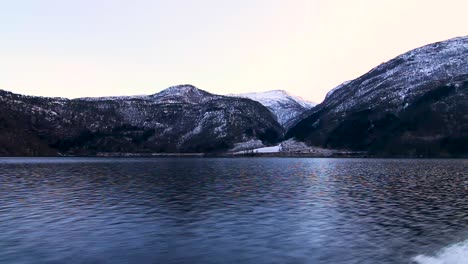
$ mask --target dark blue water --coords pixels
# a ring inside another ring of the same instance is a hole
[[[0,159],[0,263],[269,263],[412,263],[468,263],[468,217],[468,160],[297,159],[265,158],[243,159]]]

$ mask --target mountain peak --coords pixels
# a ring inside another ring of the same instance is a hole
[[[279,95],[288,96],[291,94],[286,91],[281,89],[274,89],[276,90],[271,90],[263,92],[264,94]]]
[[[260,103],[266,107],[276,116],[279,123],[285,127],[288,127],[290,123],[303,113],[311,109],[315,104],[306,100],[305,100],[300,97],[292,95],[288,92],[284,90],[271,90],[269,91],[253,93],[246,93],[234,95],[233,96],[248,98],[252,100],[256,101]]]
[[[173,94],[181,94],[194,93],[198,93],[202,91],[202,90],[190,84],[180,84],[182,85],[177,85],[169,87],[162,91],[161,92]]]
[[[306,100],[301,97],[293,95],[290,93],[284,90],[276,89],[278,90],[272,90],[261,92],[246,93],[235,95],[241,97],[246,97],[260,102],[263,103],[270,104],[267,102],[275,103],[279,101],[283,101],[288,100],[294,101],[302,106],[306,108],[311,108],[317,104],[314,103]]]
[[[192,85],[188,84],[183,84],[181,85],[172,86],[156,94],[152,95],[153,98],[160,101],[178,103],[200,103],[205,101],[210,98],[214,97],[215,95],[200,89]]]

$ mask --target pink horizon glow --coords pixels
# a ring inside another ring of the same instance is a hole
[[[205,0],[191,1],[187,0],[161,1],[142,0],[129,2],[121,0],[43,1],[19,0],[0,3],[0,58],[0,89],[31,95],[58,96],[71,98],[97,96],[151,94],[173,85],[188,83],[213,93],[221,94],[254,92],[281,89],[318,103],[322,101],[328,91],[345,81],[357,78],[379,64],[407,51],[431,43],[468,34],[468,21],[466,17],[468,1],[454,0],[439,1],[403,0],[382,1],[368,0],[347,1],[343,0],[243,0],[235,1]]]

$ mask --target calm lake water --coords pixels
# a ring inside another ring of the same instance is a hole
[[[0,159],[0,263],[281,263],[468,263],[468,160],[309,159],[279,158],[225,159],[87,159],[73,158],[51,159],[11,159]]]

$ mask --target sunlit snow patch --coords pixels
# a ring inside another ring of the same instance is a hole
[[[259,153],[276,153],[281,152],[282,148],[281,145],[276,145],[278,146],[265,147],[252,149],[235,152],[234,154],[242,154]]]
[[[468,264],[468,240],[465,241],[457,244],[455,244],[447,247],[438,252],[435,256],[429,256],[421,255],[417,256],[413,259],[416,263],[421,264]]]
[[[276,153],[281,151],[281,147],[279,144],[278,146],[266,147],[262,148],[254,149],[254,152],[259,153]]]

